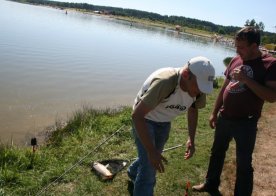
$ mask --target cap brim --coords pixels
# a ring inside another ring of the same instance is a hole
[[[197,81],[198,87],[201,92],[206,94],[210,94],[213,90],[213,81],[208,81],[208,82],[200,80],[197,79]]]

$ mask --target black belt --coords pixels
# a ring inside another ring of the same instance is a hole
[[[257,117],[253,115],[249,115],[245,117],[227,117],[221,114],[219,114],[220,117],[225,120],[237,121],[241,121],[254,120],[258,120],[258,117]]]

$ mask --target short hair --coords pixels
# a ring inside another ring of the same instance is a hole
[[[260,44],[260,38],[261,40],[260,32],[259,30],[252,26],[247,26],[243,28],[238,31],[237,32],[235,36],[235,40],[240,41],[247,41],[250,45],[254,43],[256,43],[258,47]]]

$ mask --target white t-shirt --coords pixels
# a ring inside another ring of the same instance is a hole
[[[203,104],[205,107],[205,100],[206,96],[202,93],[202,98],[197,101],[195,97],[191,97],[188,93],[183,91],[180,87],[180,68],[162,68],[152,73],[147,79],[138,93],[134,104],[133,108],[141,101],[149,107],[153,108],[144,118],[158,122],[169,122],[173,120],[177,116],[187,111],[188,108],[194,103],[198,108],[202,108],[202,103],[196,104],[195,102],[204,102]]]

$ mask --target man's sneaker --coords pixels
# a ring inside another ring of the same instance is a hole
[[[192,190],[196,192],[206,192],[210,194],[212,196],[222,196],[222,195],[219,191],[218,189],[212,189],[208,187],[207,187],[205,183],[197,185],[196,185],[192,187]]]
[[[133,196],[134,185],[132,181],[130,180],[128,180],[128,185],[127,189],[129,193],[130,196]]]
[[[130,196],[133,196],[134,185],[135,181],[135,177],[134,177],[131,175],[129,170],[127,170],[127,174],[130,180],[128,180],[128,189],[127,187]]]
[[[131,175],[129,170],[127,170],[127,174],[131,182],[134,184],[135,180],[135,177]]]

